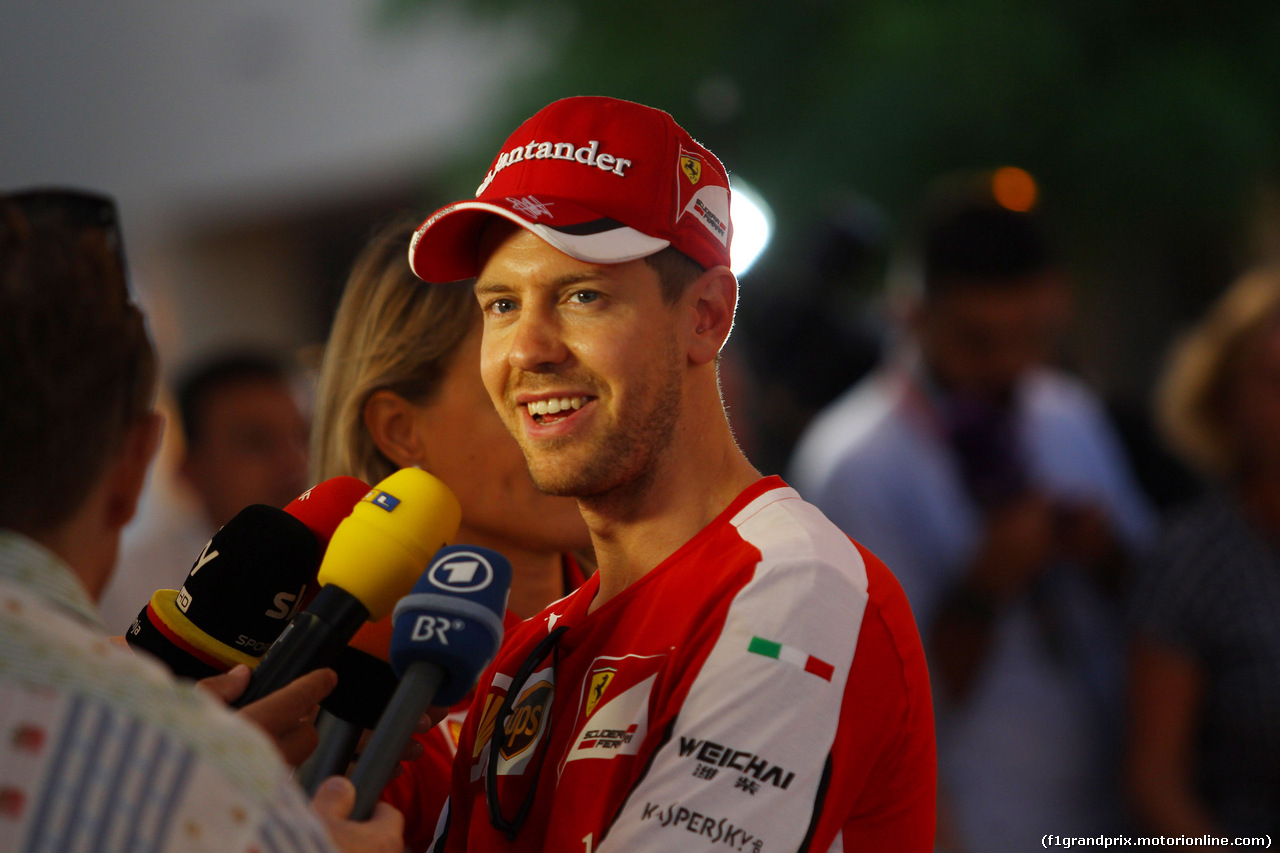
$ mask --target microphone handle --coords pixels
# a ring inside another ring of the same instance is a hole
[[[233,707],[240,708],[284,687],[300,676],[331,663],[368,617],[368,610],[351,594],[333,585],[322,588],[308,608],[296,616],[267,651],[252,675],[250,682],[243,695],[233,703]]]
[[[390,780],[413,733],[420,718],[437,692],[445,674],[444,668],[438,664],[426,661],[416,661],[408,667],[352,773],[351,779],[356,788],[356,801],[350,817],[355,820],[368,820],[383,789]]]
[[[294,778],[309,796],[313,796],[322,782],[330,776],[344,774],[357,749],[362,732],[362,728],[322,709],[317,716],[318,747],[296,770]]]

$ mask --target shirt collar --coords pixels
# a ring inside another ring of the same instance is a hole
[[[88,625],[105,631],[98,610],[79,578],[63,560],[51,551],[28,537],[11,530],[0,529],[0,582],[13,583],[39,595]]]

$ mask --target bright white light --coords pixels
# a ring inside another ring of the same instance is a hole
[[[771,238],[774,224],[774,216],[767,202],[748,184],[740,179],[732,179],[731,184],[732,199],[731,212],[733,231],[731,247],[731,267],[736,275],[741,276],[748,270],[764,250]]]

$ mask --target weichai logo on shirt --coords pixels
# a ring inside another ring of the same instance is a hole
[[[500,757],[510,761],[520,755],[534,743],[541,728],[553,694],[553,687],[550,681],[543,680],[537,682],[525,690],[513,705],[511,713],[504,722],[502,732],[498,735],[499,751]]]
[[[785,791],[797,775],[751,751],[742,750],[707,740],[680,735],[678,749],[679,758],[695,759],[697,763],[692,775],[696,778],[708,781],[715,779],[721,769],[727,769],[733,776],[735,770],[739,777],[734,787],[755,795],[763,784],[768,784]]]

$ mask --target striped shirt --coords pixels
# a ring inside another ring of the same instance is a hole
[[[167,851],[260,851],[266,853],[333,850],[327,836],[267,736],[234,716],[214,698],[190,684],[175,681],[161,666],[107,640],[93,605],[76,576],[59,558],[28,538],[0,530],[0,853]]]

